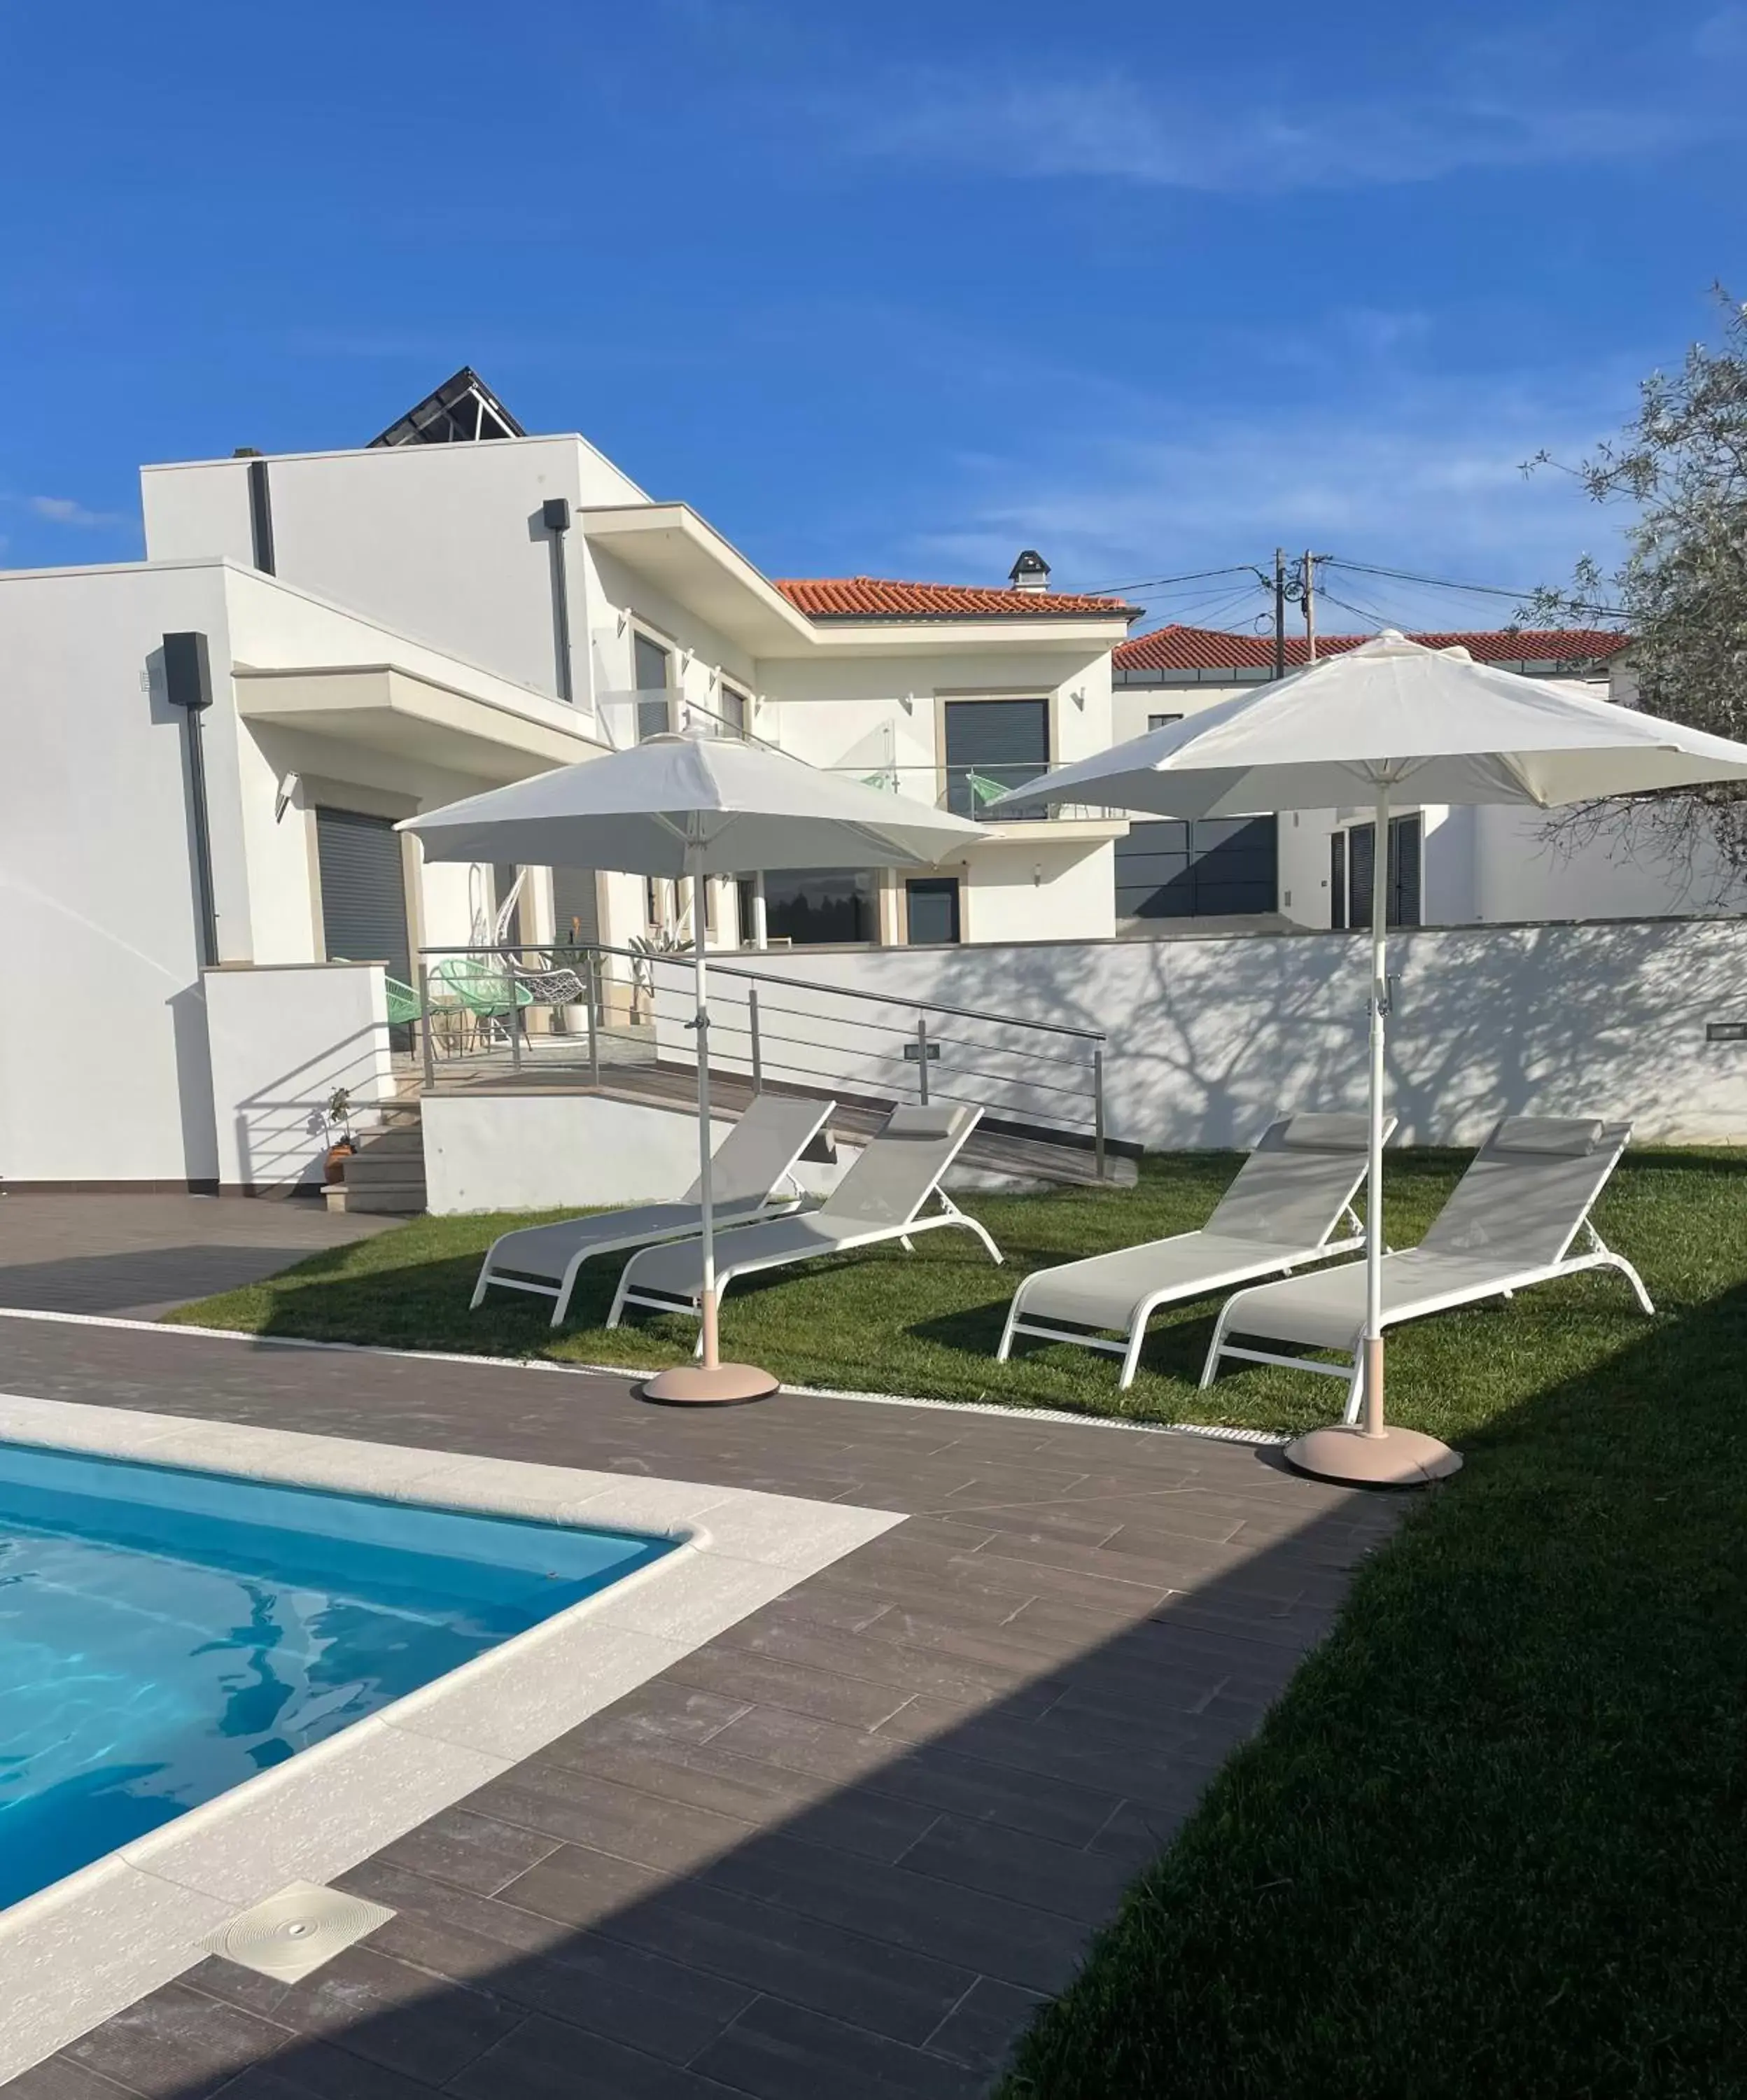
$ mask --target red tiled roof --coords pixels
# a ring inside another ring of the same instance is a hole
[[[774,579],[774,587],[809,618],[829,620],[1008,618],[1036,620],[1105,616],[1132,619],[1139,610],[1118,598],[1048,592],[1026,592],[1010,588],[976,587],[890,580],[859,575],[852,578]]]
[[[1171,624],[1118,644],[1112,655],[1118,671],[1271,668],[1274,659],[1272,635],[1239,634]],[[1506,630],[1482,632],[1416,633],[1409,638],[1432,647],[1464,646],[1476,660],[1491,662],[1605,660],[1630,645],[1630,637],[1616,632],[1597,630]],[[1345,653],[1372,638],[1367,635],[1319,635],[1318,658]],[[1308,662],[1306,639],[1299,634],[1286,638],[1285,657],[1290,668]]]

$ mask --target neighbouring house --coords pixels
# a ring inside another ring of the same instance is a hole
[[[1392,822],[1387,875],[1391,923],[1434,925],[1663,916],[1714,907],[1705,873],[1629,856],[1604,838],[1570,852],[1549,837],[1547,820],[1534,812],[1501,807],[1408,809]],[[1317,929],[1362,922],[1370,893],[1374,828],[1369,810],[1350,808],[1192,824],[1137,822],[1115,846],[1118,919],[1129,931],[1215,913]],[[1273,678],[1273,638],[1171,624],[1119,643],[1113,652],[1113,731],[1120,741],[1230,699]],[[1413,638],[1434,646],[1462,646],[1476,660],[1625,704],[1635,699],[1628,637],[1612,631],[1504,631],[1418,633]],[[1368,638],[1338,634],[1318,638],[1318,656],[1339,655]],[[1286,643],[1288,670],[1304,666],[1308,645],[1295,635]]]
[[[395,820],[474,792],[687,724],[765,739],[814,764],[978,814],[995,795],[1110,742],[1110,655],[1136,615],[1121,600],[1051,593],[1042,558],[1027,550],[1004,588],[961,588],[867,578],[772,581],[684,502],[656,502],[579,435],[528,436],[472,373],[465,370],[366,447],[149,466],[142,470],[143,562],[0,575],[0,812],[9,967],[53,1039],[17,1020],[0,1045],[0,1176],[9,1181],[252,1185],[276,1177],[260,1130],[305,1172],[317,1122],[311,1061],[289,1039],[274,1070],[233,1068],[246,1040],[273,1035],[261,973],[313,973],[275,995],[309,1017],[311,1043],[386,1027],[353,964],[385,963],[390,979],[412,983],[420,952],[483,942],[503,925],[520,941],[612,942],[687,927],[672,885],[589,871],[426,865]],[[827,868],[709,885],[706,937],[714,945],[1109,938],[1114,928],[1114,846],[1127,823],[1102,810],[1039,808],[999,821],[964,863],[911,876]],[[382,1061],[360,1050],[362,1094],[382,1086]],[[260,1114],[232,1114],[240,1086]]]

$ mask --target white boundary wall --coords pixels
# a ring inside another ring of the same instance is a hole
[[[1637,1142],[1747,1142],[1747,1043],[1708,1043],[1706,1022],[1747,1019],[1747,920],[1732,917],[1411,930],[1391,936],[1388,967],[1396,976],[1388,1078],[1403,1143],[1471,1145],[1506,1113],[1594,1114],[1633,1122]],[[1109,1133],[1159,1149],[1246,1146],[1285,1108],[1361,1109],[1365,1104],[1368,935],[1326,933],[1176,940],[1043,943],[918,950],[775,951],[730,959],[773,977],[800,978],[1106,1030]],[[938,1092],[989,1100],[991,1090],[951,1075],[950,1049],[930,1071]],[[789,987],[783,1004],[842,1014],[844,1003]],[[1025,1105],[1023,1080],[999,1090],[1009,1110]],[[902,1009],[871,1009],[867,1018],[905,1022]],[[853,1076],[854,1053],[845,1046],[839,1084]],[[844,1042],[840,1022],[820,1032]],[[663,1056],[685,1054],[664,1039]]]
[[[575,1093],[520,1093],[481,1089],[424,1096],[421,1106],[428,1210],[434,1215],[589,1207],[679,1200],[696,1180],[699,1167],[695,1111],[681,1104],[666,1108]],[[836,1181],[851,1154],[835,1163],[799,1162],[795,1177],[808,1193],[823,1195]],[[733,1124],[712,1118],[714,1146],[718,1147]]]
[[[220,1189],[267,1190],[321,1184],[329,1136],[324,1107],[337,1090],[347,1089],[360,1126],[371,1123],[370,1105],[395,1093],[383,968],[376,964],[322,964],[271,967],[226,966],[202,973],[212,1065]]]

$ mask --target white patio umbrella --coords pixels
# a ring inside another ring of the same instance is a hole
[[[701,1365],[663,1373],[643,1388],[653,1399],[719,1405],[765,1397],[779,1382],[758,1366],[720,1363],[715,1286],[707,968],[701,885],[708,876],[788,868],[933,865],[983,840],[980,827],[944,811],[821,771],[768,746],[695,733],[659,735],[623,752],[555,770],[404,821],[431,859],[577,867],[687,879],[691,886],[696,1010],[700,1207],[703,1251]]]
[[[1110,807],[1190,820],[1371,802],[1374,808],[1364,1412],[1359,1425],[1317,1429],[1290,1446],[1287,1456],[1303,1470],[1334,1479],[1376,1485],[1402,1485],[1454,1471],[1461,1458],[1436,1439],[1385,1424],[1381,1295],[1387,848],[1392,801],[1424,804],[1519,804],[1542,809],[1659,789],[1747,779],[1747,747],[1471,660],[1463,648],[1432,650],[1388,629],[1361,646],[1065,768],[992,803],[1094,800]]]

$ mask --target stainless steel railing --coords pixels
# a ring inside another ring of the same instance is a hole
[[[748,1079],[755,1092],[780,1086],[881,1105],[953,1100],[983,1106],[988,1127],[1032,1135],[1091,1152],[1100,1178],[1105,1173],[1105,1033],[1069,1024],[839,984],[728,960],[731,951],[709,954],[712,1073]],[[425,1089],[472,1075],[601,1086],[612,1069],[677,1069],[695,1061],[695,1043],[682,1024],[691,1011],[694,962],[690,949],[667,951],[595,943],[430,947],[419,951],[417,1048]]]

